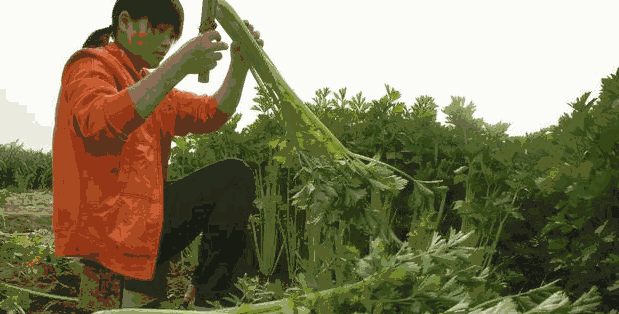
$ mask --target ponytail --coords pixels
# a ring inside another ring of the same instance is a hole
[[[109,40],[113,32],[113,28],[111,24],[110,26],[98,30],[93,32],[84,43],[83,48],[95,48],[99,47],[104,46],[109,43]]]
[[[104,46],[109,43],[110,38],[115,39],[119,28],[119,17],[121,13],[126,10],[132,18],[132,22],[138,20],[133,18],[138,18],[147,17],[149,22],[153,28],[163,23],[173,25],[173,36],[176,40],[181,36],[184,17],[184,11],[179,0],[116,0],[112,13],[112,24],[108,27],[97,30],[92,33],[84,43],[83,48],[95,48]]]

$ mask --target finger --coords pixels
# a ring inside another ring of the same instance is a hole
[[[202,34],[211,30],[215,30],[217,28],[215,27],[216,28],[210,27],[206,27],[207,26],[203,27],[200,27],[199,29],[199,33]]]
[[[217,43],[221,42],[221,34],[219,34],[219,32],[212,30],[213,31],[208,31],[200,35],[201,39],[201,46],[204,48],[212,48],[205,42],[207,41],[212,44],[214,39]]]
[[[203,24],[198,27],[198,32],[201,34],[203,34],[209,31],[215,30],[215,28],[207,26],[206,24]]]
[[[220,33],[214,30],[212,31],[211,31],[207,38],[212,42],[214,40],[219,41],[217,42],[221,41],[222,38]]]
[[[203,33],[209,30],[214,30],[217,28],[217,24],[213,21],[212,22],[206,21],[200,25],[199,30],[200,33]]]
[[[222,41],[220,41],[218,40],[217,44],[208,48],[209,50],[214,51],[224,50],[228,50],[229,48],[228,44]],[[221,37],[218,38],[221,39]]]

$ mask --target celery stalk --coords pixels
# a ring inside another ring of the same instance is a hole
[[[289,140],[296,144],[299,149],[321,154],[330,161],[337,161],[346,163],[352,170],[363,176],[368,175],[364,165],[357,160],[363,160],[382,165],[402,175],[410,180],[422,183],[439,183],[443,181],[419,181],[400,170],[377,160],[353,153],[345,147],[301,100],[286,82],[266,53],[259,45],[243,21],[226,0],[218,0],[217,20],[232,40],[241,42],[244,54],[252,65],[251,71],[258,84],[266,88],[276,101],[278,107],[287,123]]]

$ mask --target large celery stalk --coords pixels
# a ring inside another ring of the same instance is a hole
[[[217,20],[232,40],[241,42],[244,55],[249,61],[252,66],[252,73],[256,81],[269,92],[276,102],[288,129],[288,140],[293,145],[287,145],[283,143],[279,143],[281,147],[285,147],[285,152],[297,148],[315,156],[324,157],[330,161],[338,161],[347,165],[355,172],[364,177],[368,177],[367,169],[359,160],[365,160],[374,164],[379,164],[399,173],[410,180],[415,180],[407,174],[394,167],[374,159],[353,153],[343,145],[303,102],[286,82],[266,53],[258,44],[245,24],[228,2],[224,0],[218,1]],[[391,189],[402,189],[405,183],[400,181],[380,180]],[[288,163],[285,156],[280,156],[279,160]],[[432,181],[423,183],[438,183],[442,181]]]
[[[299,152],[298,156],[308,164],[314,163],[306,156],[310,155],[331,165],[337,165],[336,170],[344,175],[349,182],[351,186],[358,186],[359,180],[369,182],[373,188],[379,191],[387,191],[396,194],[405,187],[407,182],[400,177],[389,174],[381,168],[385,167],[400,174],[419,185],[426,183],[439,183],[443,181],[418,181],[402,171],[378,160],[353,153],[342,144],[296,94],[286,82],[266,53],[259,45],[243,21],[226,0],[218,1],[217,20],[233,41],[237,41],[241,43],[244,56],[248,59],[253,76],[262,89],[266,90],[270,94],[279,110],[279,117],[285,126],[287,132],[285,138],[275,140],[268,143],[274,147],[279,145],[280,149],[273,157],[285,166],[291,166],[294,153]],[[311,238],[309,246],[311,258],[305,268],[311,275],[321,266],[320,261],[316,261],[314,257],[317,250],[325,245],[320,244],[320,238],[321,228],[312,222],[308,227],[308,234]],[[398,239],[394,236],[389,237],[388,233],[389,227],[386,221],[380,220],[371,226],[373,234],[382,230],[381,236],[394,242]],[[314,204],[320,210],[309,214],[316,214],[316,221],[321,220],[326,207]],[[366,221],[371,221],[372,212],[366,212]],[[365,165],[361,160],[369,161],[370,165]],[[326,243],[328,249],[332,251],[330,243]],[[311,165],[309,171],[313,170]]]

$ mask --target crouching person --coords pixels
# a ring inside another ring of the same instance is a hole
[[[181,91],[173,88],[189,74],[201,74],[212,70],[228,48],[216,30],[206,31],[191,39],[164,61],[171,47],[181,37],[184,13],[179,0],[117,0],[113,9],[111,26],[93,32],[80,50],[70,57],[63,70],[53,137],[53,176],[54,202],[53,225],[57,256],[79,257],[86,261],[87,274],[100,283],[86,286],[101,292],[106,285],[100,277],[110,275],[111,282],[116,282],[119,274],[123,278],[122,289],[122,307],[153,307],[166,296],[166,276],[171,258],[180,252],[201,233],[199,264],[192,279],[196,289],[196,306],[206,305],[206,300],[217,298],[233,289],[235,265],[246,250],[245,229],[249,216],[254,213],[255,184],[252,170],[243,161],[231,159],[215,163],[171,184],[167,183],[167,170],[172,137],[208,133],[219,129],[235,113],[249,68],[239,42],[232,42],[230,68],[222,85],[212,97]],[[246,23],[252,32],[254,27]]]

